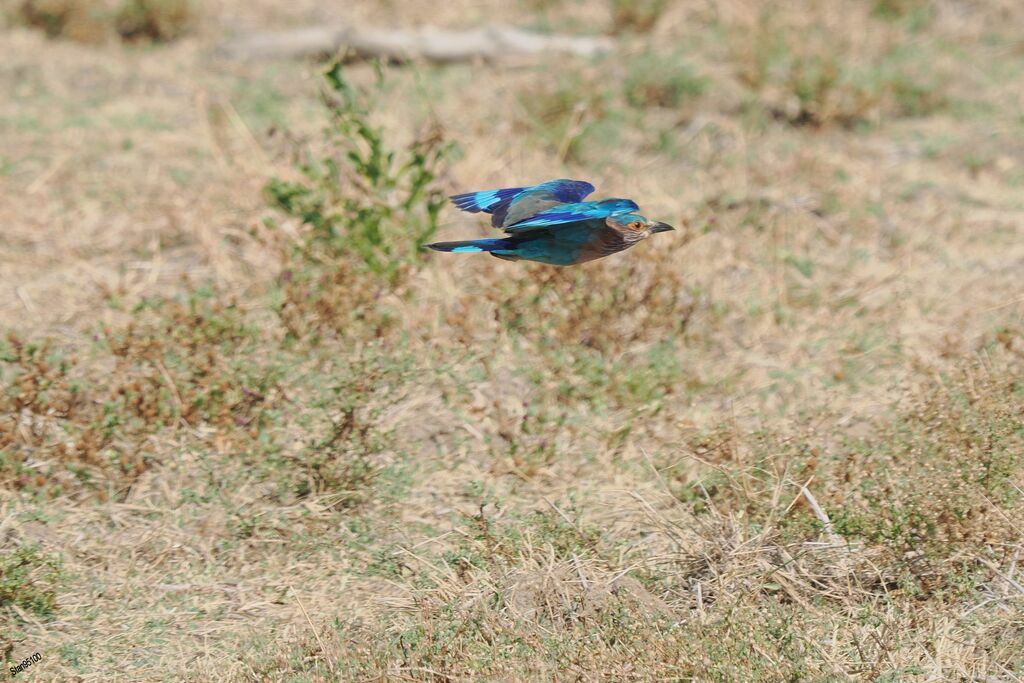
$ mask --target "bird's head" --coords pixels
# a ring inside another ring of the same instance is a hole
[[[662,222],[652,221],[640,215],[630,213],[628,214],[619,214],[608,218],[607,221],[614,227],[625,234],[629,235],[633,235],[635,239],[644,239],[655,233],[675,230],[672,226]]]

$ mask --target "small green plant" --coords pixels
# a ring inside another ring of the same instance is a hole
[[[115,26],[119,35],[126,41],[148,40],[157,41],[167,41],[175,39],[187,32],[193,20],[194,10],[191,0],[128,0],[120,6],[115,18]]]
[[[669,108],[678,108],[686,102],[700,96],[706,88],[706,80],[698,76],[679,53],[664,54],[649,49],[629,62],[629,71],[624,82],[624,94],[627,102],[634,107],[644,108],[654,106]]]
[[[322,98],[330,120],[325,135],[328,150],[321,156],[310,154],[298,168],[305,180],[293,181],[272,178],[265,190],[273,206],[301,220],[310,228],[304,254],[316,260],[329,261],[339,257],[358,265],[391,285],[397,284],[410,265],[422,258],[423,247],[435,235],[445,196],[435,182],[453,151],[453,144],[446,142],[437,127],[432,127],[404,150],[392,148],[382,128],[371,121],[371,96],[345,79],[340,61],[327,70]],[[378,67],[376,89],[383,88],[383,72]]]
[[[62,576],[59,562],[56,558],[43,556],[35,546],[24,546],[12,551],[0,551],[0,615],[12,605],[45,618],[52,615],[57,607],[56,591]]]
[[[617,32],[631,30],[641,32],[645,32],[651,29],[660,17],[667,3],[667,0],[611,0],[612,12],[613,30]]]

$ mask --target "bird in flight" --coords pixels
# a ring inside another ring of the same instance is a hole
[[[471,213],[485,212],[492,215],[491,224],[505,232],[506,237],[433,243],[425,246],[438,251],[461,253],[485,252],[505,260],[526,260],[561,266],[575,265],[610,255],[627,249],[655,233],[674,230],[673,226],[649,220],[636,212],[639,206],[630,199],[607,199],[595,201],[582,201],[596,189],[589,182],[559,178],[533,186],[480,191],[454,195],[449,197],[458,208]]]

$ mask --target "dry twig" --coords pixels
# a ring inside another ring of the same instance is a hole
[[[318,26],[278,32],[258,33],[240,37],[221,45],[220,52],[226,56],[245,59],[280,57],[312,57],[329,55],[348,50],[361,57],[377,57],[394,60],[422,59],[440,63],[460,62],[481,59],[489,61],[511,56],[530,55],[545,52],[556,52],[589,57],[610,51],[611,41],[603,37],[588,37],[553,34],[546,35],[502,25],[491,25],[467,31],[454,31],[425,26],[415,30],[386,29],[361,26]]]

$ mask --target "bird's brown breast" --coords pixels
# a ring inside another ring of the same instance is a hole
[[[583,247],[580,254],[580,263],[597,259],[619,252],[632,246],[639,239],[629,239],[633,237],[609,226],[597,233],[592,241]]]

